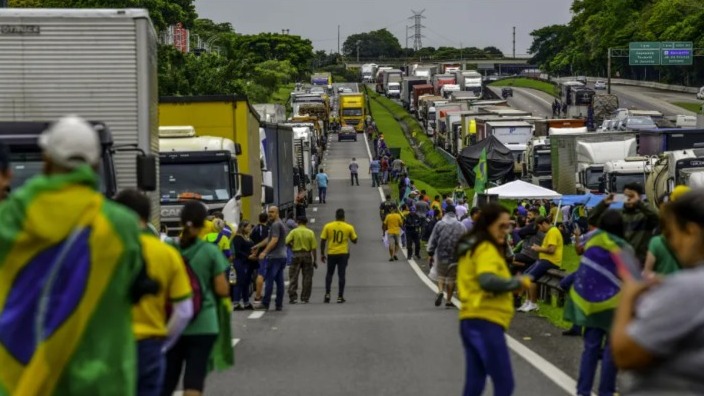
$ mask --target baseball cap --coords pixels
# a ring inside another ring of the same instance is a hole
[[[691,187],[684,185],[677,185],[673,190],[670,195],[669,200],[671,201],[675,201],[680,197],[690,191],[691,191]]]
[[[61,118],[47,129],[42,134],[39,138],[39,145],[47,156],[53,161],[60,165],[69,169],[73,169],[84,164],[93,165],[97,164],[100,158],[101,151],[99,137],[96,131],[90,124],[80,117],[74,115],[70,115]]]
[[[448,204],[445,209],[445,212],[448,213],[456,213],[456,210],[454,205],[450,204]]]

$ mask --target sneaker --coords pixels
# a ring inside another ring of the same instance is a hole
[[[309,300],[302,300],[301,302],[304,304],[308,304],[309,302]]]
[[[243,311],[245,308],[239,303],[234,306],[233,311]]]
[[[394,254],[393,259],[394,261],[398,261],[398,257],[395,255]]]
[[[289,302],[289,304],[296,304],[297,302],[297,300],[295,299],[290,299]]]
[[[435,300],[435,306],[438,307],[441,305],[443,298],[443,293],[438,293]]]
[[[267,311],[269,308],[261,303],[255,303],[253,307],[255,311],[256,310],[262,310]]]
[[[392,256],[389,260],[389,262],[393,262],[394,260],[394,259]]]
[[[338,303],[343,303],[347,301],[343,298],[345,297],[338,297],[337,302]]]
[[[283,307],[276,307],[275,310],[278,311],[282,311],[283,309]]]
[[[246,310],[254,310],[253,304],[249,303],[244,306],[245,311]]]
[[[324,298],[324,303],[329,303],[330,301],[330,294],[326,294]]]
[[[539,310],[539,306],[536,304],[532,302],[528,302],[528,304],[523,307],[520,308],[522,308],[521,312],[530,312],[537,311]]]
[[[531,301],[526,300],[521,306],[516,309],[517,312],[526,312],[525,309],[529,306],[530,302]]]
[[[454,308],[454,304],[450,301],[447,301],[445,305],[446,308]]]

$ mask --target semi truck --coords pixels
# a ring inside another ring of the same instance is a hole
[[[694,149],[678,150],[661,153],[653,167],[653,171],[647,177],[645,186],[646,194],[650,203],[657,209],[663,202],[663,197],[668,196],[677,185],[686,185],[692,188],[704,188],[704,149],[698,148]]]
[[[238,225],[242,219],[241,200],[243,196],[251,196],[253,192],[253,184],[250,176],[239,174],[238,156],[242,154],[241,145],[228,138],[213,136],[199,136],[193,126],[167,126],[159,128],[160,136],[160,169],[161,224],[166,226],[168,235],[175,236],[181,232],[180,212],[186,200],[198,200],[206,204],[210,212],[222,212],[227,223]]]
[[[262,182],[261,158],[259,136],[259,115],[251,105],[246,97],[235,95],[215,95],[209,96],[161,97],[159,105],[160,126],[164,127],[173,126],[192,126],[198,136],[207,136],[228,139],[240,146],[240,152],[236,156],[236,172],[242,185],[240,197],[241,201],[242,215],[245,219],[255,219],[261,212],[261,189],[252,189],[250,185],[260,186]],[[175,212],[172,207],[171,210],[162,210],[162,218],[172,219]],[[173,204],[172,199],[168,197],[162,196],[162,204]],[[220,204],[206,202],[211,209],[221,208]],[[184,157],[172,159],[172,161],[181,160],[188,161]],[[238,224],[240,219],[236,218],[233,222]],[[204,146],[203,151],[210,150]],[[229,165],[232,170],[235,165]]]
[[[536,135],[537,127],[534,131],[534,137],[527,143],[525,157],[524,155],[523,179],[533,184],[552,189],[552,160],[550,140],[549,136],[555,133],[568,134],[582,134],[587,133],[587,129],[585,126],[569,128],[568,127],[550,128],[548,132],[544,135]]]
[[[398,85],[394,85],[394,89],[398,88],[397,89],[400,95],[400,83],[403,76],[403,72],[399,69],[390,69],[384,71],[382,75],[383,77],[383,93],[388,96],[390,88],[390,84],[394,83],[398,83]]]
[[[460,90],[465,91],[472,92],[475,98],[481,98],[483,95],[483,86],[482,75],[475,70],[465,70],[463,71],[457,71],[454,73],[460,86]]]
[[[401,87],[400,100],[404,108],[408,111],[412,112],[413,101],[414,97],[414,86],[427,85],[427,80],[422,77],[415,77],[404,77],[401,82]]]
[[[293,144],[294,131],[292,126],[269,123],[261,123],[260,136],[261,145],[264,151],[264,159],[263,168],[266,174],[266,179],[271,179],[271,186],[266,189],[265,200],[265,209],[272,205],[279,207],[280,215],[284,218],[295,210],[295,199],[297,192],[294,176],[295,165],[293,155],[294,151]]]
[[[321,72],[317,73],[313,73],[311,76],[311,85],[316,86],[331,87],[333,82],[332,79],[332,74],[329,72]]]
[[[623,193],[624,188],[627,184],[635,182],[639,183],[644,186],[648,175],[651,171],[655,162],[655,158],[647,157],[628,157],[620,160],[609,161],[604,164],[603,175],[600,181],[600,185],[599,192],[606,193]]]
[[[375,91],[380,94],[384,94],[384,76],[385,72],[389,70],[393,70],[393,67],[383,66],[382,67],[378,67],[375,78]]]
[[[409,107],[409,111],[415,115],[417,119],[422,120],[420,113],[420,98],[428,95],[432,96],[434,94],[434,90],[432,85],[426,83],[413,86],[412,99]]]
[[[434,88],[436,95],[442,96],[441,93],[442,87],[447,84],[457,84],[455,76],[451,74],[437,74],[432,77],[432,84]]]
[[[363,64],[361,68],[361,72],[362,82],[364,83],[373,82],[375,77],[378,66],[377,64]]]
[[[511,151],[514,157],[514,173],[521,175],[523,168],[524,156],[527,144],[532,139],[532,125],[524,121],[489,121],[485,125],[486,136],[494,136]]]
[[[412,69],[411,75],[414,76],[426,78],[430,82],[432,78],[438,71],[438,65],[414,65]]]
[[[260,122],[277,123],[286,122],[286,109],[283,105],[277,104],[253,104],[252,106],[259,115]]]
[[[675,128],[671,129],[663,129],[643,131],[639,131],[639,143],[638,154],[646,156],[657,156],[664,152],[674,151],[698,148],[704,148],[704,129],[692,129]]]
[[[10,145],[13,153],[13,168],[21,181],[40,172],[41,151],[36,143],[39,135],[48,124],[68,114],[76,114],[90,121],[98,131],[103,149],[100,173],[102,191],[109,197],[119,190],[135,187],[150,191],[159,191],[156,169],[158,165],[158,111],[156,35],[147,11],[135,9],[20,9],[0,8],[0,112],[0,137]],[[159,193],[148,193],[152,206],[152,224],[159,226]]]
[[[365,98],[363,93],[343,93],[339,95],[339,106],[340,118],[342,126],[353,126],[357,132],[364,132],[364,120],[366,115],[365,108]]]

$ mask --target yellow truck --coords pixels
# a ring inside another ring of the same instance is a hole
[[[339,113],[342,126],[353,126],[357,132],[364,132],[365,108],[365,95],[362,93],[342,93],[339,97]]]
[[[196,137],[222,138],[234,142],[233,146],[226,141],[221,144],[222,149],[213,151],[212,140],[209,145],[202,145],[197,154],[193,144],[179,144],[178,136],[166,134],[160,138],[160,145],[168,149],[168,153],[160,148],[160,157],[168,157],[171,152],[169,161],[188,165],[192,174],[197,174],[195,167],[211,166],[202,158],[207,157],[215,161],[217,155],[208,152],[220,153],[221,159],[229,157],[229,173],[237,175],[232,181],[237,185],[226,188],[230,192],[218,191],[225,188],[216,189],[212,202],[208,202],[207,196],[200,195],[211,210],[217,209],[233,198],[237,200],[237,205],[241,207],[241,217],[250,221],[255,220],[262,210],[262,193],[260,188],[254,188],[262,185],[261,155],[259,129],[259,116],[246,97],[233,95],[216,95],[218,96],[161,97],[159,101],[159,127],[190,126],[195,133]],[[162,189],[162,200],[169,200],[168,191]],[[192,177],[190,183],[197,184],[201,179]],[[162,208],[162,217],[173,217],[166,213]],[[177,151],[183,152],[180,156],[173,155]],[[233,153],[229,147],[234,147],[237,152]],[[182,154],[189,151],[195,155]],[[197,185],[185,187],[196,189]],[[229,212],[237,212],[230,208]],[[237,224],[240,219],[234,219]],[[194,161],[196,157],[201,159]]]

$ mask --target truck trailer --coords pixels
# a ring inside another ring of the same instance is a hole
[[[264,168],[269,175],[272,181],[272,187],[268,189],[265,198],[266,205],[265,209],[272,205],[279,207],[280,215],[284,218],[295,210],[296,185],[294,177],[294,156],[293,138],[294,136],[293,127],[279,124],[265,123],[261,123],[261,129],[262,135],[260,136],[265,155]]]
[[[156,171],[158,164],[158,111],[156,34],[147,11],[138,9],[26,9],[0,8],[0,131],[3,140],[9,143],[13,151],[17,150],[12,135],[23,135],[22,156],[13,155],[13,166],[17,172],[21,166],[23,179],[39,172],[40,148],[34,145],[42,127],[66,115],[76,114],[92,122],[98,131],[103,147],[103,155],[100,173],[103,192],[110,198],[113,193],[126,188],[159,189]],[[148,193],[152,206],[152,224],[159,226],[159,193]],[[154,183],[144,183],[148,177]],[[135,161],[137,151],[142,154]]]

